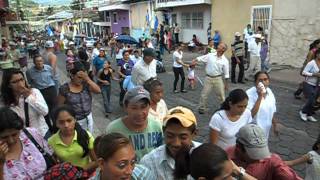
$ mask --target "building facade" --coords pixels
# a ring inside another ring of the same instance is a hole
[[[207,44],[207,30],[208,26],[211,21],[211,0],[196,0],[198,1],[192,0],[156,0],[155,6],[157,11],[160,11],[162,14],[160,18],[160,22],[164,22],[163,21],[173,27],[176,22],[181,27],[181,31],[179,37],[180,41],[185,42],[189,42],[192,38],[193,34],[196,34],[201,43]]]
[[[110,1],[106,2],[103,2],[105,3],[99,5],[99,12],[104,12],[105,14],[105,22],[110,22],[110,33],[121,34],[130,34],[130,18],[129,14],[130,6],[129,4],[125,4],[120,1]]]

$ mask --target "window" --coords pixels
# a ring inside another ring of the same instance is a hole
[[[258,26],[261,26],[265,32],[265,30],[268,30],[270,32],[271,23],[272,7],[271,5],[268,5],[264,6],[254,6],[252,7],[251,16],[251,22],[253,30],[256,31]]]
[[[203,27],[203,12],[194,12],[192,13],[182,13],[181,16],[181,23],[183,28],[188,29],[202,29]]]
[[[118,16],[117,12],[113,12],[113,23],[118,23]]]

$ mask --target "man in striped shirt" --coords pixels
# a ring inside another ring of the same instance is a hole
[[[232,53],[231,62],[231,82],[233,83],[240,83],[244,84],[243,80],[244,72],[244,64],[243,60],[244,52],[244,42],[239,38],[241,38],[241,34],[238,32],[236,32],[235,35],[235,40],[231,46]],[[239,70],[238,81],[236,82],[235,77],[236,79],[236,74],[235,72],[237,64],[239,66]]]

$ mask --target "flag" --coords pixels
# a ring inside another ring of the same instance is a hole
[[[154,32],[156,32],[159,24],[157,16],[155,16],[154,28]]]
[[[148,27],[150,24],[150,19],[149,21],[150,17],[149,19],[149,13],[147,9],[146,19],[147,25]]]
[[[47,32],[49,36],[53,36],[54,34],[50,27],[51,26],[47,26]]]

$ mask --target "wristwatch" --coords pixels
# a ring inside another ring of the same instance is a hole
[[[239,176],[240,180],[246,173],[245,169],[243,167],[239,167],[240,170],[238,178]]]

